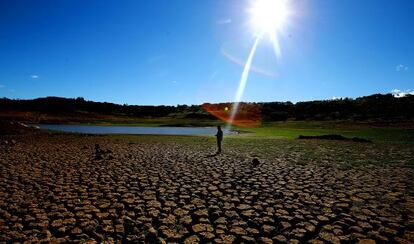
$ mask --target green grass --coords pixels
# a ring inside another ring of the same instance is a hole
[[[383,166],[392,164],[405,165],[412,167],[414,166],[414,161],[412,160],[414,156],[413,145],[397,143],[358,143],[350,141],[299,140],[279,137],[243,136],[229,136],[224,138],[223,145],[224,154],[235,158],[239,158],[243,160],[252,160],[255,156],[261,160],[279,160],[294,165],[298,165],[315,164],[328,167],[337,167],[344,170],[372,165]],[[112,137],[122,138],[137,142],[152,143],[171,143],[177,145],[185,151],[197,152],[202,152],[206,155],[212,154],[216,151],[215,144],[215,138],[212,136],[176,136],[154,135],[118,135]]]
[[[349,122],[335,122],[329,121],[325,122],[307,121],[290,121],[286,122],[265,123],[261,127],[253,128],[237,128],[242,131],[251,132],[246,134],[245,136],[265,138],[287,138],[292,139],[296,138],[300,135],[314,135],[335,134],[339,134],[348,137],[358,137],[368,139],[375,142],[388,143],[414,143],[414,130],[400,128],[382,127],[376,127],[364,124],[357,124]]]
[[[376,127],[365,124],[358,124],[347,122],[290,121],[286,122],[267,123],[258,128],[234,128],[246,132],[236,135],[228,135],[224,137],[223,146],[224,154],[243,160],[250,160],[254,157],[264,160],[278,160],[294,165],[316,164],[325,167],[336,167],[343,170],[348,170],[359,167],[368,167],[372,165],[380,166],[397,165],[405,165],[409,167],[414,167],[414,131],[409,129],[385,127]],[[192,152],[197,151],[207,155],[215,152],[215,136],[179,136],[157,135],[118,135],[117,137],[147,143],[169,143],[176,144]],[[340,134],[347,137],[357,137],[371,139],[374,143],[361,143],[349,141],[305,140],[295,139],[300,135],[322,135],[324,134]]]
[[[414,144],[414,130],[401,128],[387,127],[377,127],[367,124],[356,123],[348,121],[288,121],[284,122],[279,122],[263,123],[260,127],[248,128],[234,127],[233,129],[243,133],[227,137],[235,137],[239,138],[243,137],[264,139],[265,138],[278,138],[295,139],[300,135],[314,135],[339,134],[348,137],[358,137],[371,140],[377,143],[397,143]],[[166,118],[135,118],[128,121],[121,121],[117,122],[111,121],[100,121],[81,124],[85,125],[98,125],[153,126],[214,126],[219,125],[226,126],[221,121],[190,119]]]

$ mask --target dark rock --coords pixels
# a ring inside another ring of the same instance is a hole
[[[352,141],[357,142],[368,143],[372,143],[372,141],[367,139],[355,137],[354,138],[353,136]]]
[[[260,164],[260,161],[256,158],[255,157],[252,161],[252,165],[256,167]]]
[[[355,137],[351,138],[348,138],[341,135],[335,134],[328,134],[328,135],[310,136],[303,135],[299,135],[298,139],[312,139],[329,140],[333,140],[346,141],[350,141],[366,143],[372,142],[372,141],[362,138]]]

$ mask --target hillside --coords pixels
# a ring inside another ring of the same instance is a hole
[[[88,101],[82,98],[47,97],[28,100],[0,98],[0,119],[7,120],[16,120],[40,123],[85,122],[97,121],[126,122],[135,119],[182,119],[193,120],[214,121],[228,117],[232,104],[228,103],[195,105],[159,106],[122,105],[112,103]],[[311,101],[294,103],[288,102],[241,103],[239,115],[245,119],[250,117],[265,122],[291,120],[342,120],[365,121],[406,122],[412,121],[414,117],[414,95],[409,95],[402,97],[395,97],[391,94],[375,94],[354,99],[348,98],[332,100]]]

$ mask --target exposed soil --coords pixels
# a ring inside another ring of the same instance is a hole
[[[333,164],[329,166],[310,161],[294,164],[288,163],[282,155],[259,159],[253,166],[252,160],[244,155],[241,149],[215,156],[209,154],[215,145],[193,146],[189,143],[140,139],[134,140],[119,137],[91,136],[38,133],[0,137],[1,142],[7,141],[12,143],[0,143],[0,242],[46,241],[65,242],[100,242],[105,240],[119,242],[183,242],[187,243],[208,242],[222,243],[257,242],[263,243],[282,242],[296,243],[309,241],[334,243],[351,242],[394,242],[409,243],[414,242],[414,198],[413,189],[414,169],[404,164],[371,164],[356,168],[344,169]],[[279,150],[291,155],[296,155],[301,148],[280,145],[266,150]],[[322,144],[314,148],[323,148]]]

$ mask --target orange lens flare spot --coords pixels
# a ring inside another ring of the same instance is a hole
[[[262,121],[261,116],[261,105],[256,104],[244,103],[240,103],[238,110],[232,122],[230,116],[229,112],[234,104],[212,104],[206,103],[202,105],[202,108],[215,117],[227,123],[238,126],[243,127],[255,127],[260,126]]]

